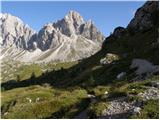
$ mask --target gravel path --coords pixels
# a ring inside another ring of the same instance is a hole
[[[129,103],[126,101],[126,97],[122,97],[115,100],[112,100],[112,101],[108,103],[110,104],[108,108],[109,109],[104,110],[103,112],[104,116],[99,117],[105,119],[109,119],[113,118],[111,119],[122,118],[120,119],[125,118],[127,118],[127,115],[128,117],[135,107],[134,108],[133,103]]]
[[[152,87],[150,88],[143,93],[139,93],[138,96],[143,98],[144,101],[146,101],[150,99],[158,99],[159,97],[159,89],[157,88]]]

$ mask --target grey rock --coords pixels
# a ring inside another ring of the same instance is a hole
[[[24,24],[20,19],[16,17],[11,15],[12,14],[0,14],[0,34],[1,46],[3,46],[3,48],[11,47],[17,49],[24,49],[24,50],[28,49],[28,43],[31,38],[35,33],[35,31],[27,25]]]
[[[152,73],[156,71],[158,71],[158,66],[156,65],[154,65],[150,62],[144,59],[134,59],[133,58],[132,63],[130,66],[131,69],[135,68],[139,68],[134,72],[138,75],[141,75],[145,73],[147,74],[148,73]]]
[[[117,75],[117,79],[120,80],[123,78],[124,78],[124,77],[126,74],[126,72],[122,72]]]
[[[139,93],[138,96],[140,97],[145,101],[152,99],[158,99],[159,97],[159,92],[158,88],[156,88],[152,87],[148,89],[143,93]]]
[[[152,81],[151,84],[153,87],[159,88],[159,81]]]
[[[133,109],[133,113],[136,114],[140,114],[141,108],[140,107],[136,107]]]

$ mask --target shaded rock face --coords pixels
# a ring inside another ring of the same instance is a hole
[[[99,42],[102,42],[98,40],[103,40],[104,39],[104,35],[103,37],[102,33],[99,32],[91,20],[87,21],[84,25],[83,23],[80,27],[80,34],[86,38],[89,39]]]
[[[58,35],[58,33],[52,25],[53,24],[48,24],[46,25],[39,31],[38,36],[37,43],[38,41],[38,47],[42,50],[44,51],[50,48],[51,45],[56,38],[57,42],[59,40]]]
[[[127,33],[127,30],[125,28],[121,27],[118,27],[114,30],[113,35],[113,36],[119,38]]]
[[[135,16],[131,21],[127,27],[129,30],[136,31],[143,31],[147,30],[151,28],[156,24],[158,24],[158,20],[159,21],[157,16],[159,15],[159,2],[157,1],[149,1],[147,2],[140,8],[136,11]]]
[[[144,5],[137,10],[134,17],[130,22],[126,28],[120,27],[120,26],[114,29],[113,34],[112,34],[108,37],[107,37],[103,43],[102,48],[104,48],[104,50],[107,43],[108,38],[109,39],[113,39],[114,40],[118,38],[118,39],[122,37],[123,36],[129,36],[134,34],[138,32],[144,32],[154,27],[155,25],[156,29],[159,23],[159,2],[157,1],[147,1]],[[153,46],[157,46],[157,43],[153,44],[151,45]],[[159,40],[160,39],[156,40],[159,41]]]
[[[6,47],[13,47],[17,49],[25,49],[25,51],[28,47],[28,42],[32,36],[34,33],[35,35],[35,31],[32,29],[27,25],[26,25],[18,18],[9,14],[1,14],[0,17],[0,32],[1,36],[0,34],[1,39],[0,40],[1,46]]]
[[[101,32],[97,29],[91,20],[85,22],[80,14],[74,11],[70,11],[63,19],[58,21],[54,23],[49,23],[47,24],[37,33],[29,27],[23,23],[20,19],[14,16],[7,14],[2,14],[0,18],[2,24],[0,30],[2,34],[1,37],[0,41],[2,48],[6,47],[6,49],[2,51],[4,52],[3,57],[8,56],[16,59],[17,60],[23,61],[30,62],[31,58],[34,61],[55,61],[64,62],[73,61],[88,57],[100,50],[104,37]],[[28,54],[30,57],[29,61],[28,59]],[[12,49],[9,47],[14,46]],[[17,52],[17,49],[21,49],[19,50]]]
[[[119,38],[124,35],[128,34],[128,32],[133,33],[140,31],[145,31],[153,27],[159,23],[158,17],[157,17],[159,14],[159,5],[158,1],[149,1],[145,3],[142,7],[137,10],[134,17],[130,22],[127,27],[128,28],[118,27],[114,30],[114,31],[112,35],[115,37]]]

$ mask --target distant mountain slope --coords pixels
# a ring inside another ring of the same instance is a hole
[[[0,30],[2,34],[1,37],[2,58],[10,57],[16,60],[27,62],[34,62],[32,61],[41,62],[50,62],[48,61],[60,62],[73,61],[88,57],[100,50],[104,37],[97,29],[91,20],[85,22],[80,14],[74,11],[70,11],[64,18],[65,19],[60,20],[55,23],[49,23],[47,24],[37,33],[23,23],[20,19],[9,14],[1,14],[1,16],[0,20],[2,24],[1,23],[1,28]]]

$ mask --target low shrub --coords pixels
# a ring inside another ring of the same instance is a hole
[[[100,102],[92,104],[91,104],[88,109],[88,112],[89,118],[96,118],[103,115],[103,111],[106,109],[107,109],[108,104],[105,102]]]
[[[145,102],[143,107],[141,111],[141,114],[131,116],[131,118],[136,119],[158,119],[159,117],[159,100],[149,100]]]

